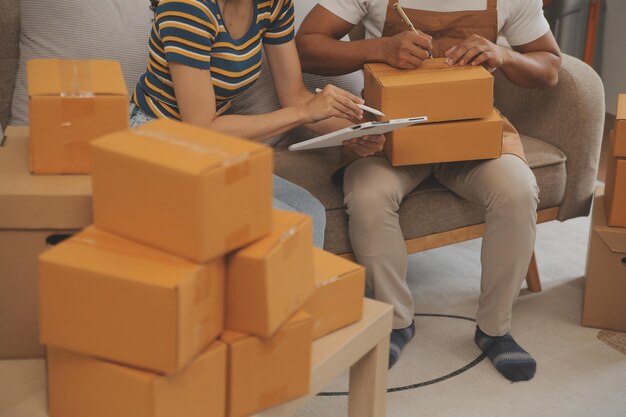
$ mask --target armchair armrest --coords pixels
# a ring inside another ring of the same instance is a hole
[[[495,78],[495,105],[508,118],[521,134],[540,139],[555,146],[565,153],[567,157],[566,166],[567,180],[563,202],[559,210],[558,219],[562,221],[572,218],[587,215],[590,209],[597,172],[604,126],[605,112],[604,90],[600,78],[593,69],[578,59],[564,55],[558,83],[555,87],[547,90],[539,90],[525,89],[514,86],[499,72]]]

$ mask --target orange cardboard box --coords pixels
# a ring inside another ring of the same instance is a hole
[[[227,350],[222,342],[214,342],[211,346],[180,372],[169,376],[159,375],[59,349],[49,348],[47,364],[48,392],[48,412],[51,417],[158,417],[173,416],[196,417],[225,417],[226,399]]]
[[[117,61],[103,60],[79,60],[35,59],[27,62],[27,76],[29,99],[30,137],[30,168],[33,173],[46,174],[64,174],[89,173],[91,167],[89,141],[102,135],[128,128],[128,93],[123,77],[121,67]]]
[[[501,156],[502,149],[503,121],[498,112],[494,110],[490,118],[460,121],[422,124],[396,130],[387,134],[384,149],[386,155],[393,166],[487,159],[497,158]]]
[[[602,189],[597,189],[593,206],[585,286],[582,322],[584,326],[626,331],[626,228],[608,227],[604,207],[605,200]]]
[[[0,145],[0,359],[35,358],[44,357],[44,348],[39,342],[38,256],[51,245],[91,223],[91,181],[87,175],[32,175],[29,170],[28,127],[7,126],[4,140]]]
[[[268,234],[270,230],[272,198],[272,174],[273,164],[271,148],[250,141],[170,120],[158,120],[146,124],[138,128],[112,134],[93,142],[93,189],[94,223],[101,228],[173,254],[202,263],[244,246]]]
[[[626,94],[620,94],[618,97],[618,101],[615,127],[616,137],[615,144],[611,147],[613,156],[617,157],[626,158]]]
[[[613,150],[613,154],[608,156],[606,173],[605,200],[607,224],[614,227],[626,227],[626,157],[622,157],[616,156],[615,151],[617,147],[616,134],[614,130],[611,134],[611,144],[609,148]]]
[[[270,337],[297,310],[301,307],[314,290],[312,221],[309,216],[286,211],[274,210],[272,218],[272,229],[270,235],[234,253],[227,258],[226,301],[226,329],[251,334],[261,337]]]
[[[380,110],[386,115],[383,119],[404,118],[419,116],[427,116],[429,122],[451,121],[489,117],[493,110],[493,76],[482,66],[451,67],[445,64],[443,59],[426,60],[421,66],[413,70],[400,70],[383,63],[366,64],[364,68],[364,98],[367,105]]]
[[[234,332],[226,331],[222,334],[222,341],[227,344],[229,349],[227,417],[243,417],[309,393],[311,360],[311,318],[301,311],[292,317],[274,336],[268,339],[262,339]]]
[[[181,369],[218,337],[223,328],[224,268],[222,257],[206,265],[198,265],[91,227],[47,251],[40,258],[40,334],[42,344],[56,347],[162,373],[172,373]]]
[[[315,293],[311,296],[301,309],[312,316],[313,324],[313,339],[315,340],[327,334],[360,320],[363,312],[363,305],[365,274],[365,269],[361,266],[325,251],[314,248],[314,264],[316,287]]]

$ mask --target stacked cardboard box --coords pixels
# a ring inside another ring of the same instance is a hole
[[[503,124],[502,118],[493,106],[493,76],[481,66],[451,67],[445,64],[443,59],[426,60],[419,68],[412,70],[399,70],[385,64],[367,64],[364,69],[365,77],[364,97],[367,104],[382,111],[386,115],[383,120],[421,116],[428,116],[428,123],[395,130],[386,135],[385,153],[393,166],[495,158],[501,155]]]
[[[48,346],[49,404],[51,417],[95,415],[159,415],[169,410],[185,410],[185,415],[242,417],[309,393],[312,324],[323,320],[325,334],[361,319],[364,269],[329,254],[314,258],[311,220],[306,215],[271,210],[272,152],[264,146],[172,121],[155,121],[138,128],[107,135],[93,142],[93,195],[94,225],[44,253],[40,258],[41,340]],[[327,311],[304,313],[303,305],[316,297],[328,300],[327,305],[350,305],[334,314],[342,319],[322,319]],[[314,283],[320,275],[328,281],[349,282],[348,289],[322,295]],[[98,392],[107,391],[107,402]]]
[[[626,331],[626,94],[621,94],[619,98],[616,125],[615,130],[611,132],[611,143],[607,166],[605,189],[597,188],[595,197],[592,216],[587,267],[585,282],[585,290],[582,320],[582,325],[622,331]]]

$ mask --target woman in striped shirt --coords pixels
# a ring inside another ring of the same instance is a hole
[[[307,91],[303,84],[300,64],[294,41],[294,12],[292,0],[151,0],[155,11],[155,16],[149,40],[149,61],[147,70],[140,78],[131,99],[131,127],[154,118],[170,118],[257,141],[263,141],[301,125],[321,134],[347,126],[362,118],[362,99],[331,85],[325,87],[321,93],[315,95]],[[229,114],[228,110],[232,99],[253,84],[260,74],[262,54],[261,47],[265,50],[282,109],[263,115],[245,116]],[[275,207],[304,212],[311,215],[314,221],[316,245],[322,246],[326,212],[319,202],[305,190],[275,175],[274,186]],[[380,135],[351,141],[345,144],[362,156],[370,155],[382,149],[384,138]]]

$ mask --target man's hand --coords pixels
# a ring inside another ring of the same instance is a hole
[[[383,150],[383,146],[385,142],[385,137],[382,135],[370,135],[357,138],[350,139],[343,142],[344,145],[354,151],[358,156],[363,157],[371,156],[372,155]]]
[[[403,69],[413,69],[421,65],[424,60],[428,59],[429,55],[428,51],[432,51],[432,37],[425,34],[417,34],[411,31],[404,31],[393,36],[384,38],[384,42],[381,44],[382,48],[382,54],[386,63],[396,68]]]
[[[444,54],[447,58],[446,63],[449,65],[457,65],[461,66],[470,65],[475,66],[485,64],[494,69],[499,68],[506,63],[509,57],[509,50],[491,42],[483,37],[478,35],[472,35],[460,44],[452,47]]]

